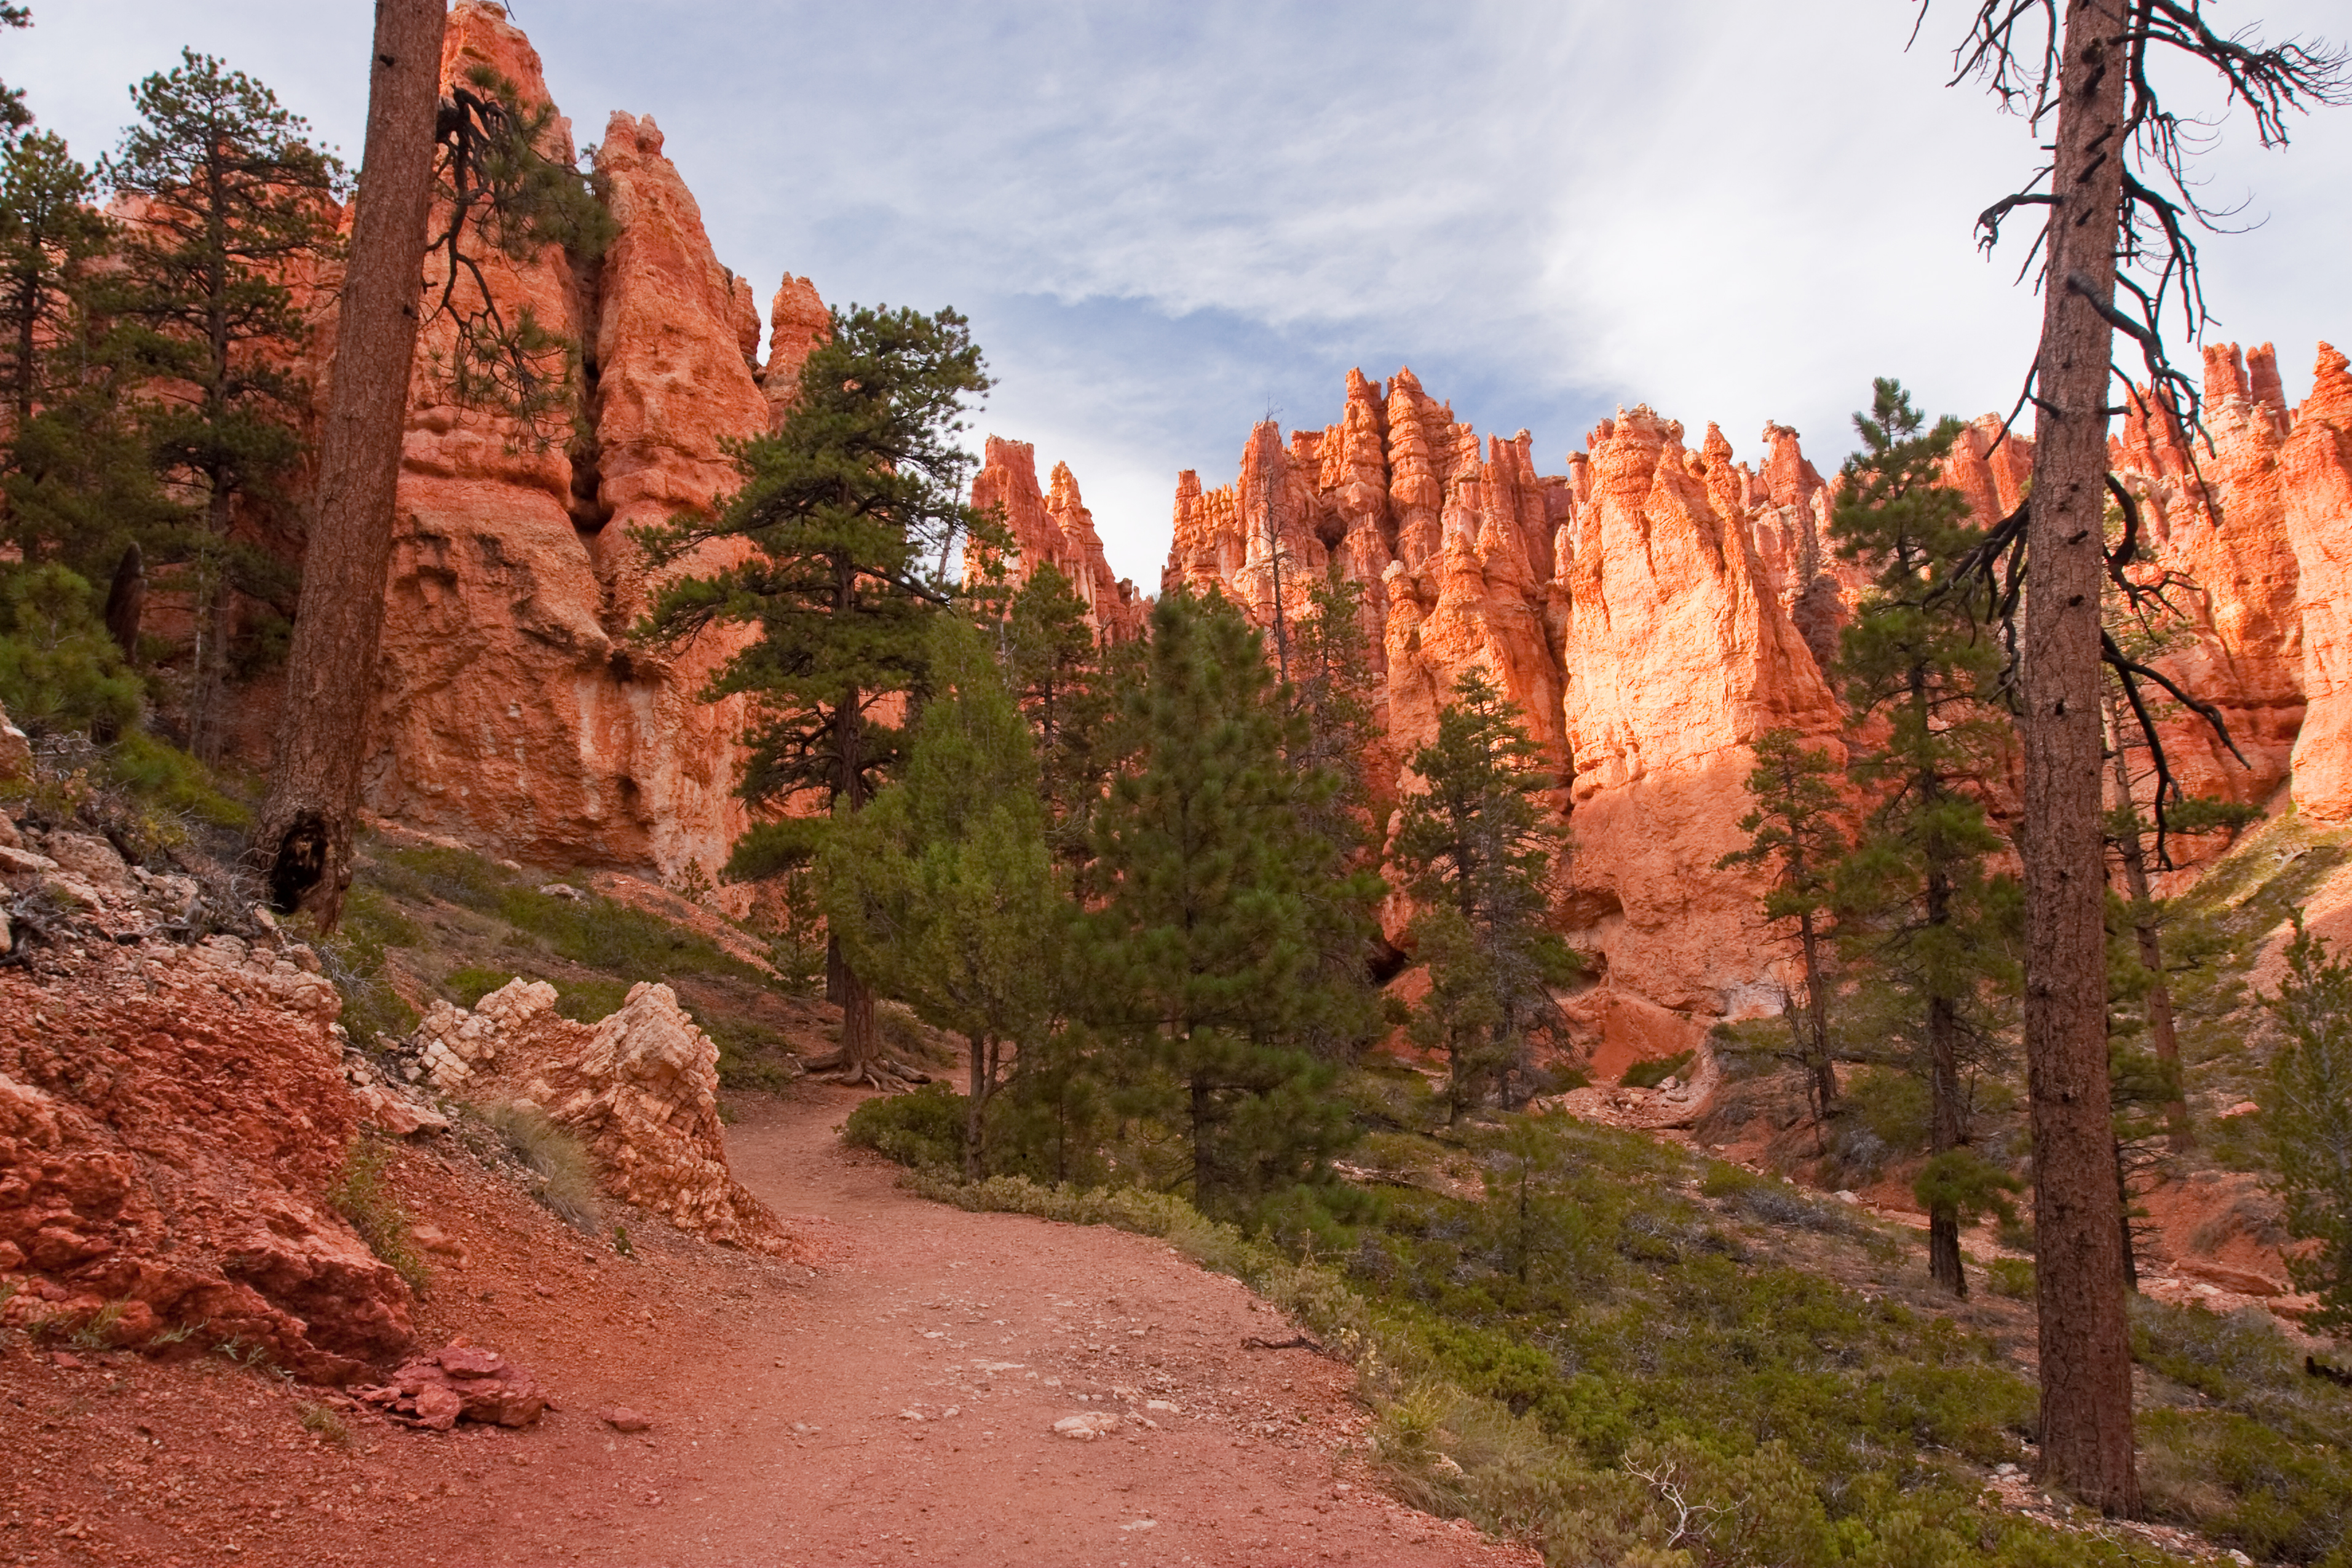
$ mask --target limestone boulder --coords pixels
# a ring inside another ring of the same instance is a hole
[[[669,986],[647,982],[633,987],[622,1008],[592,1026],[558,1014],[553,986],[520,978],[487,996],[471,1011],[436,1001],[411,1042],[437,1089],[475,1103],[520,1102],[536,1107],[586,1144],[606,1192],[711,1241],[773,1254],[786,1250],[786,1240],[772,1212],[730,1176],[718,1108],[718,1047],[682,1009]]]

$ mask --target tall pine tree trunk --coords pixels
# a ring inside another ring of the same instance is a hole
[[[1962,1127],[1958,1064],[1959,1022],[1957,1004],[1949,998],[1938,996],[1929,1002],[1927,1026],[1931,1095],[1930,1145],[1932,1154],[1942,1154],[1959,1147]],[[1955,1205],[1947,1200],[1930,1205],[1929,1256],[1931,1276],[1938,1286],[1956,1297],[1965,1298],[1967,1291],[1959,1238],[1959,1215]]]
[[[307,909],[331,930],[351,878],[350,849],[366,718],[380,646],[402,437],[422,299],[420,280],[429,215],[446,0],[377,0],[365,151],[340,315],[328,413],[320,438],[319,481],[288,666],[288,684],[269,792],[254,837],[253,851],[279,910]]]
[[[2129,1350],[2107,1068],[2100,767],[2101,682],[2099,626],[2111,326],[2124,153],[2126,0],[2068,0],[2062,62],[2037,394],[2023,661],[2025,1023],[2033,1138],[2040,1369],[2040,1479],[2110,1514],[2137,1511]]]
[[[2168,1145],[2177,1153],[2196,1146],[2186,1103],[2177,1034],[2139,825],[2130,791],[2129,768],[2122,742],[2122,721],[2114,694],[2106,697],[2106,721],[2119,808],[2131,813],[2129,823],[2118,844],[2139,959],[2150,976],[2147,1007],[2152,1048],[2164,1072],[2169,1092],[2164,1107]],[[2126,1269],[2136,1273],[2126,1240]]]
[[[1813,1101],[1818,1149],[1826,1153],[1826,1122],[1840,1091],[1829,1040],[1827,979],[1821,955],[1820,937],[1811,910],[1800,915],[1801,942],[1807,995],[1806,1009],[1811,1096]]]

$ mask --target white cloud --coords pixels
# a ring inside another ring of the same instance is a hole
[[[1648,401],[1698,431],[1711,418],[1748,454],[1765,417],[1797,425],[1826,468],[1847,446],[1846,417],[1875,374],[1902,374],[1928,406],[1972,414],[2012,400],[2033,338],[2039,303],[1972,250],[1970,220],[2032,163],[2031,138],[1977,89],[1942,86],[1963,6],[1938,0],[1909,53],[1910,5],[1866,0],[1769,6],[1720,0],[1614,5],[1350,5],[873,0],[853,8],[807,0],[529,0],[517,7],[583,142],[614,106],[656,115],[727,260],[765,289],[783,269],[814,276],[828,300],[962,305],[1003,381],[980,424],[1073,463],[1120,571],[1156,584],[1176,468],[1229,478],[1249,424],[1273,401],[1294,426],[1333,419],[1349,364],[1383,376],[1406,361],[1482,429],[1530,427],[1552,464],[1617,402]],[[0,71],[88,153],[112,139],[128,80],[194,42],[265,78],[352,154],[360,144],[366,9],[281,0],[35,0],[37,31],[0,41]],[[2267,227],[2209,244],[2213,299],[2226,335],[2276,339],[2296,388],[2315,336],[2352,336],[2342,289],[2352,217],[2339,187],[2352,159],[2352,110],[2302,124],[2291,153],[2263,154],[2231,123],[2210,171],[2222,200],[2251,190]],[[2265,0],[2271,34],[2342,26],[2331,0]]]

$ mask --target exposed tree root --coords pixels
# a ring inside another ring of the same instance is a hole
[[[929,1074],[889,1058],[875,1058],[860,1063],[848,1060],[844,1052],[838,1050],[803,1061],[803,1070],[810,1077],[845,1086],[869,1086],[884,1092],[903,1092],[914,1087],[932,1081]]]

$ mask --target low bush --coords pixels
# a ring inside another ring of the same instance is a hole
[[[557,1124],[536,1106],[514,1101],[481,1107],[476,1110],[481,1121],[499,1135],[507,1151],[533,1175],[532,1196],[572,1228],[592,1235],[601,1232],[601,1196],[592,1157],[581,1140]]]
[[[952,1172],[961,1168],[967,1121],[965,1099],[945,1084],[934,1082],[905,1094],[879,1096],[864,1100],[852,1110],[843,1128],[843,1141],[853,1147],[868,1149],[920,1171]]]
[[[1993,1258],[1984,1265],[1984,1272],[1989,1284],[1996,1294],[2013,1300],[2032,1300],[2036,1295],[2035,1266],[2031,1258]]]
[[[2143,1496],[2151,1513],[2192,1527],[2224,1546],[2249,1553],[2257,1560],[2336,1564],[2352,1561],[2352,1463],[2341,1447],[2297,1443],[2254,1418],[2231,1411],[2158,1410],[2142,1415],[2138,1425]]]
[[[1687,1049],[1671,1057],[1637,1061],[1627,1068],[1620,1081],[1622,1087],[1649,1089],[1656,1087],[1667,1079],[1681,1074],[1695,1058],[1696,1049]]]
[[[415,1243],[409,1216],[387,1182],[390,1152],[381,1141],[364,1134],[352,1144],[342,1168],[326,1197],[382,1262],[394,1268],[415,1293],[424,1294],[430,1279]]]
[[[11,565],[0,574],[0,700],[12,720],[32,735],[83,731],[109,741],[136,724],[144,704],[144,688],[99,617],[97,592],[80,575],[52,563],[41,566]]]

